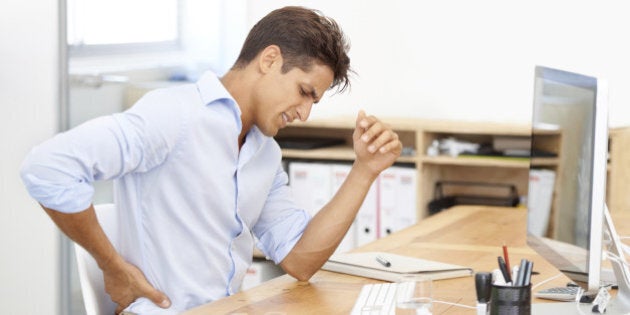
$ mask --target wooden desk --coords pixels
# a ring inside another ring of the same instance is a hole
[[[526,245],[526,209],[472,206],[459,206],[422,220],[414,226],[359,248],[355,251],[383,251],[463,265],[471,267],[476,271],[490,271],[497,268],[497,256],[502,255],[501,245],[508,245],[511,265],[517,264],[523,257],[534,261],[534,270],[541,273],[532,277],[533,285],[560,274],[560,276],[536,289],[540,289],[556,286],[564,286],[569,280]],[[188,311],[186,315],[205,314],[262,314],[276,312],[287,314],[349,314],[363,284],[380,282],[376,280],[319,270],[308,282],[299,282],[287,275],[276,278],[256,287],[196,308]],[[473,277],[460,278],[434,281],[433,292],[436,300],[473,306],[477,303]],[[476,314],[475,310],[434,302],[434,314]],[[534,303],[545,301],[534,299]]]

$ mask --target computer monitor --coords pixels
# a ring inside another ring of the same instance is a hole
[[[528,244],[553,265],[589,291],[596,292],[601,286],[600,276],[604,245],[609,243],[610,237],[604,240],[604,235],[616,236],[617,248],[611,251],[625,260],[619,246],[619,240],[605,205],[608,134],[607,87],[606,82],[594,77],[540,66],[536,66],[535,73],[534,98],[532,129],[532,162],[537,158],[536,149],[542,147],[537,141],[537,129],[556,129],[560,131],[562,144],[558,154],[557,163],[532,163],[532,174],[539,168],[547,168],[555,173],[555,184],[548,187],[553,190],[553,198],[545,204],[533,202],[540,198],[528,197]],[[622,267],[614,273],[617,279],[623,278],[623,287],[627,287],[628,279],[627,267],[625,263],[619,263]],[[533,228],[546,214],[548,225],[542,229]],[[533,186],[537,184],[530,175],[530,193],[537,193]],[[623,288],[622,296],[629,292],[628,288]]]
[[[606,180],[607,129],[607,117],[605,99],[601,81],[589,76],[538,66],[535,71],[534,101],[532,127],[532,150],[534,159],[538,148],[536,129],[559,129],[561,133],[561,146],[558,156],[558,162],[549,168],[555,172],[555,185],[546,187],[549,189],[556,188],[552,204],[540,205],[532,195],[528,202],[529,215],[528,220],[528,243],[548,260],[575,281],[586,282],[585,289],[596,290],[600,287],[600,268],[602,253],[602,227]],[[531,230],[533,223],[540,219],[542,211],[536,207],[547,206],[549,226],[545,228],[542,235]],[[537,164],[532,162],[532,169],[538,169]],[[530,180],[530,187],[535,184]],[[529,190],[535,192],[534,186]]]

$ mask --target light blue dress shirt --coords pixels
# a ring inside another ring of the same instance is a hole
[[[171,309],[164,311],[143,297],[126,310],[142,314],[173,314],[226,296],[238,291],[248,267],[251,263],[255,237],[259,240],[258,247],[276,263],[281,262],[299,239],[310,219],[309,215],[294,204],[288,185],[288,176],[281,168],[281,151],[274,139],[264,136],[256,126],[250,130],[240,151],[237,140],[241,130],[240,110],[236,102],[213,73],[207,72],[195,83],[150,92],[127,111],[89,121],[69,131],[59,134],[33,149],[24,162],[21,175],[30,194],[46,207],[68,213],[83,211],[91,204],[93,195],[92,181],[114,179],[115,202],[119,212],[119,251],[128,261],[141,269],[151,284],[166,294],[172,301]]]

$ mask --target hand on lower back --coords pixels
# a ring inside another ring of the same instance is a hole
[[[120,313],[132,303],[139,298],[143,297],[147,298],[160,307],[164,308],[168,308],[171,303],[167,296],[153,287],[148,281],[140,269],[121,259],[118,262],[110,264],[107,268],[103,268],[103,272],[106,291],[117,305],[116,313]]]

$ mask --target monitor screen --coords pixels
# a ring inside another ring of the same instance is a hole
[[[607,111],[604,82],[594,77],[538,66],[535,75],[534,100],[532,128],[532,158],[528,199],[528,244],[547,260],[573,280],[581,283],[587,290],[597,290],[599,286],[602,251],[602,230],[606,179],[607,133]],[[545,146],[537,142],[537,132],[550,129],[556,130],[562,135],[555,163],[533,163],[534,159],[545,159],[536,156],[537,148]],[[541,198],[545,193],[549,198]]]

